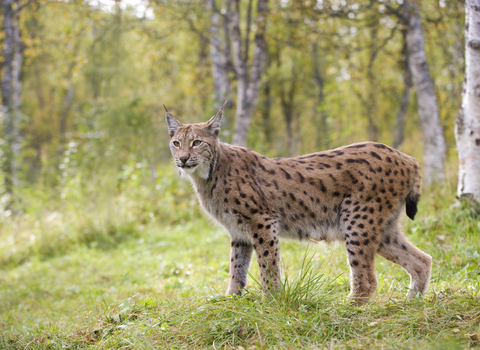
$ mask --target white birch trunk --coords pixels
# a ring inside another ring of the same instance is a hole
[[[230,85],[230,80],[227,67],[226,56],[223,52],[219,30],[220,26],[220,15],[217,10],[215,4],[215,0],[207,0],[207,5],[211,11],[210,40],[210,54],[212,66],[212,74],[214,85],[214,110],[219,110],[225,101],[230,99],[231,90]]]
[[[405,119],[410,101],[410,90],[412,85],[412,81],[410,69],[408,63],[408,59],[405,59],[404,76],[404,89],[401,100],[400,107],[397,113],[396,124],[394,135],[393,148],[399,148],[403,142],[404,138],[404,129]]]
[[[466,67],[462,106],[458,116],[455,129],[455,133],[459,158],[459,178],[457,192],[457,198],[470,198],[472,206],[480,207],[480,0],[467,0],[465,6],[466,15],[465,26],[465,55]]]
[[[5,115],[5,123],[3,131],[5,141],[4,152],[2,163],[2,169],[5,180],[5,188],[8,193],[13,194],[13,184],[15,181],[15,167],[14,154],[15,134],[14,130],[15,126],[15,117],[13,97],[14,61],[15,34],[14,11],[12,7],[13,0],[2,0],[3,24],[4,37],[3,40],[3,74],[1,82],[2,102],[3,108]]]
[[[12,152],[11,165],[11,179],[13,188],[17,188],[19,184],[18,169],[21,143],[20,138],[21,103],[22,82],[21,74],[23,59],[23,44],[21,40],[21,34],[19,26],[20,21],[19,18],[19,13],[17,12],[13,30],[14,40],[15,46],[13,58],[12,69],[13,97],[12,95],[12,113],[11,148]]]
[[[266,54],[266,47],[265,36],[267,15],[268,13],[267,0],[258,0],[257,7],[257,16],[255,20],[255,24],[256,28],[254,53],[250,73],[248,71],[248,55],[242,55],[242,40],[240,30],[239,0],[236,0],[231,18],[232,26],[231,36],[233,47],[233,52],[234,64],[237,77],[237,98],[236,117],[232,141],[233,145],[246,146],[247,142],[247,135],[255,107],[257,103]]]
[[[405,0],[403,7],[404,12],[403,14],[407,29],[407,33],[406,37],[408,61],[411,70],[413,83],[415,87],[417,98],[419,116],[421,121],[424,139],[423,177],[426,185],[430,185],[435,182],[443,181],[445,177],[445,161],[447,148],[443,130],[440,120],[434,88],[433,82],[430,74],[425,52],[424,41],[419,13],[417,0]]]

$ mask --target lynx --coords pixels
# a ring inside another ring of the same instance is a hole
[[[223,108],[207,122],[195,124],[183,124],[166,110],[166,116],[170,137],[170,149],[179,172],[190,179],[203,210],[227,230],[231,239],[229,283],[227,295],[241,294],[246,285],[248,268],[254,251],[260,268],[262,288],[266,295],[278,292],[281,287],[279,237],[305,241],[344,241],[347,249],[347,258],[351,272],[351,296],[354,303],[361,304],[367,302],[378,286],[375,274],[375,255],[378,254],[404,268],[410,276],[410,285],[407,297],[425,293],[430,281],[432,258],[409,242],[399,226],[400,213],[405,207],[407,216],[413,220],[421,193],[420,167],[415,159],[383,144],[372,142],[362,142],[326,151],[289,158],[268,158],[249,149],[220,142],[219,134]]]

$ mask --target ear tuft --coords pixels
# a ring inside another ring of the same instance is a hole
[[[165,119],[167,123],[169,131],[170,137],[174,137],[172,136],[177,132],[179,127],[183,126],[183,123],[182,123],[171,114],[164,105],[165,111],[166,109]]]
[[[207,126],[206,125],[207,130],[208,130],[218,136],[220,131],[221,121],[223,114],[223,110],[227,102],[228,101],[225,101],[221,108],[210,120],[206,122]]]

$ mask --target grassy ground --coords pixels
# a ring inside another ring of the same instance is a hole
[[[155,199],[139,192],[109,203],[109,210],[63,205],[53,211],[3,222],[0,240],[0,349],[69,349],[89,347],[103,349],[195,348],[236,349],[299,348],[358,349],[362,348],[411,349],[460,349],[480,346],[480,220],[466,209],[451,207],[454,202],[453,178],[450,185],[426,193],[421,201],[417,219],[413,222],[404,220],[408,237],[420,248],[433,256],[434,262],[431,287],[425,298],[405,301],[409,277],[402,269],[379,257],[377,261],[378,292],[370,303],[359,308],[351,306],[347,297],[349,290],[345,248],[341,245],[329,246],[322,244],[308,246],[292,242],[282,242],[283,271],[287,279],[285,293],[276,299],[263,299],[257,282],[258,270],[254,262],[247,294],[230,300],[223,297],[228,281],[229,238],[222,230],[211,225],[198,213],[187,186],[167,175],[157,190]]]

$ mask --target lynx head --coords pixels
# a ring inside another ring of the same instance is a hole
[[[194,124],[183,124],[170,113],[168,111],[164,105],[166,112],[165,118],[168,126],[170,137],[170,149],[176,165],[180,170],[181,173],[205,179],[209,178],[214,168],[218,149],[220,125],[224,106],[207,122]]]

